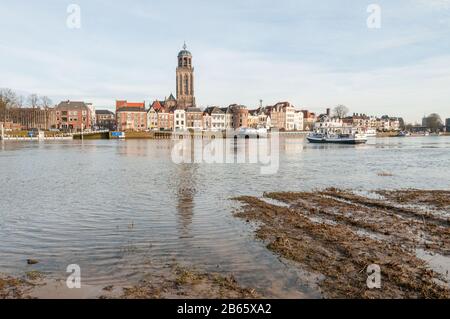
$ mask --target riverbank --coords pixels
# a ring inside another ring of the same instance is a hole
[[[81,289],[68,289],[65,280],[58,280],[46,278],[44,274],[37,272],[29,272],[19,278],[4,275],[0,277],[0,299],[236,299],[254,299],[262,297],[254,289],[241,287],[233,276],[209,272],[202,272],[190,267],[185,267],[175,263],[165,265],[160,273],[145,274],[139,282],[124,286],[107,285],[103,286],[82,284]]]
[[[295,262],[298,268],[314,273],[320,278],[319,286],[325,298],[449,298],[450,225],[448,212],[450,208],[450,191],[431,191],[409,190],[399,192],[387,191],[369,194],[363,194],[331,188],[318,192],[287,192],[267,193],[261,198],[242,196],[235,199],[244,205],[235,215],[240,218],[257,224],[256,237],[267,244],[267,248],[282,257]],[[367,267],[374,264],[381,267],[381,289],[368,289],[367,284]]]

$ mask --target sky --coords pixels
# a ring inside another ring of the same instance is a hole
[[[175,92],[175,72],[178,54],[185,40],[194,57],[196,98],[198,106],[242,104],[254,109],[262,98],[264,105],[272,105],[279,101],[290,101],[296,108],[322,112],[328,107],[344,104],[353,112],[374,115],[403,116],[407,122],[419,122],[423,115],[435,112],[446,118],[450,117],[450,0],[277,0],[232,0],[148,1],[64,0],[16,1],[0,0],[0,87],[12,89],[21,94],[35,93],[48,96],[56,103],[62,100],[81,100],[94,103],[95,107],[114,109],[116,99],[151,102]],[[70,15],[67,7],[76,3],[80,9],[80,28],[68,28],[67,21]],[[380,28],[369,28],[367,21],[373,12],[367,12],[370,4],[377,4],[380,9]]]

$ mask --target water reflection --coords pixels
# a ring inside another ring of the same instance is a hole
[[[197,192],[196,185],[196,179],[198,167],[198,164],[192,163],[185,163],[176,165],[174,177],[175,181],[176,194],[177,202],[176,206],[177,212],[177,228],[180,239],[187,238],[191,238],[190,227],[192,223],[194,208],[194,198]],[[195,146],[195,141],[191,139],[189,148],[185,151],[190,151],[190,157],[193,163],[194,162]]]
[[[176,184],[177,194],[176,192],[177,200],[177,218],[178,222],[177,227],[180,238],[188,238],[193,236],[190,233],[190,227],[192,222],[194,207],[194,200],[197,190],[195,177],[197,174],[198,164],[182,164],[177,167],[177,173],[175,177],[177,180]]]

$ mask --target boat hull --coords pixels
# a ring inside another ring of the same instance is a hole
[[[351,138],[345,139],[339,139],[321,138],[307,137],[307,139],[310,143],[325,144],[349,144],[353,145],[360,144],[365,144],[367,141],[367,139],[355,139]]]

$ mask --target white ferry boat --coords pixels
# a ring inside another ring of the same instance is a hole
[[[324,143],[347,144],[365,144],[367,141],[367,135],[362,133],[358,129],[354,127],[349,125],[345,125],[341,119],[337,118],[331,118],[328,116],[322,116],[320,120],[317,122],[315,124],[313,133],[312,133],[307,136],[307,140],[311,143]]]
[[[307,140],[311,143],[325,143],[348,144],[365,144],[367,141],[367,136],[363,134],[352,133],[350,134],[342,134],[324,133],[326,134],[318,133],[312,133],[307,136]]]

